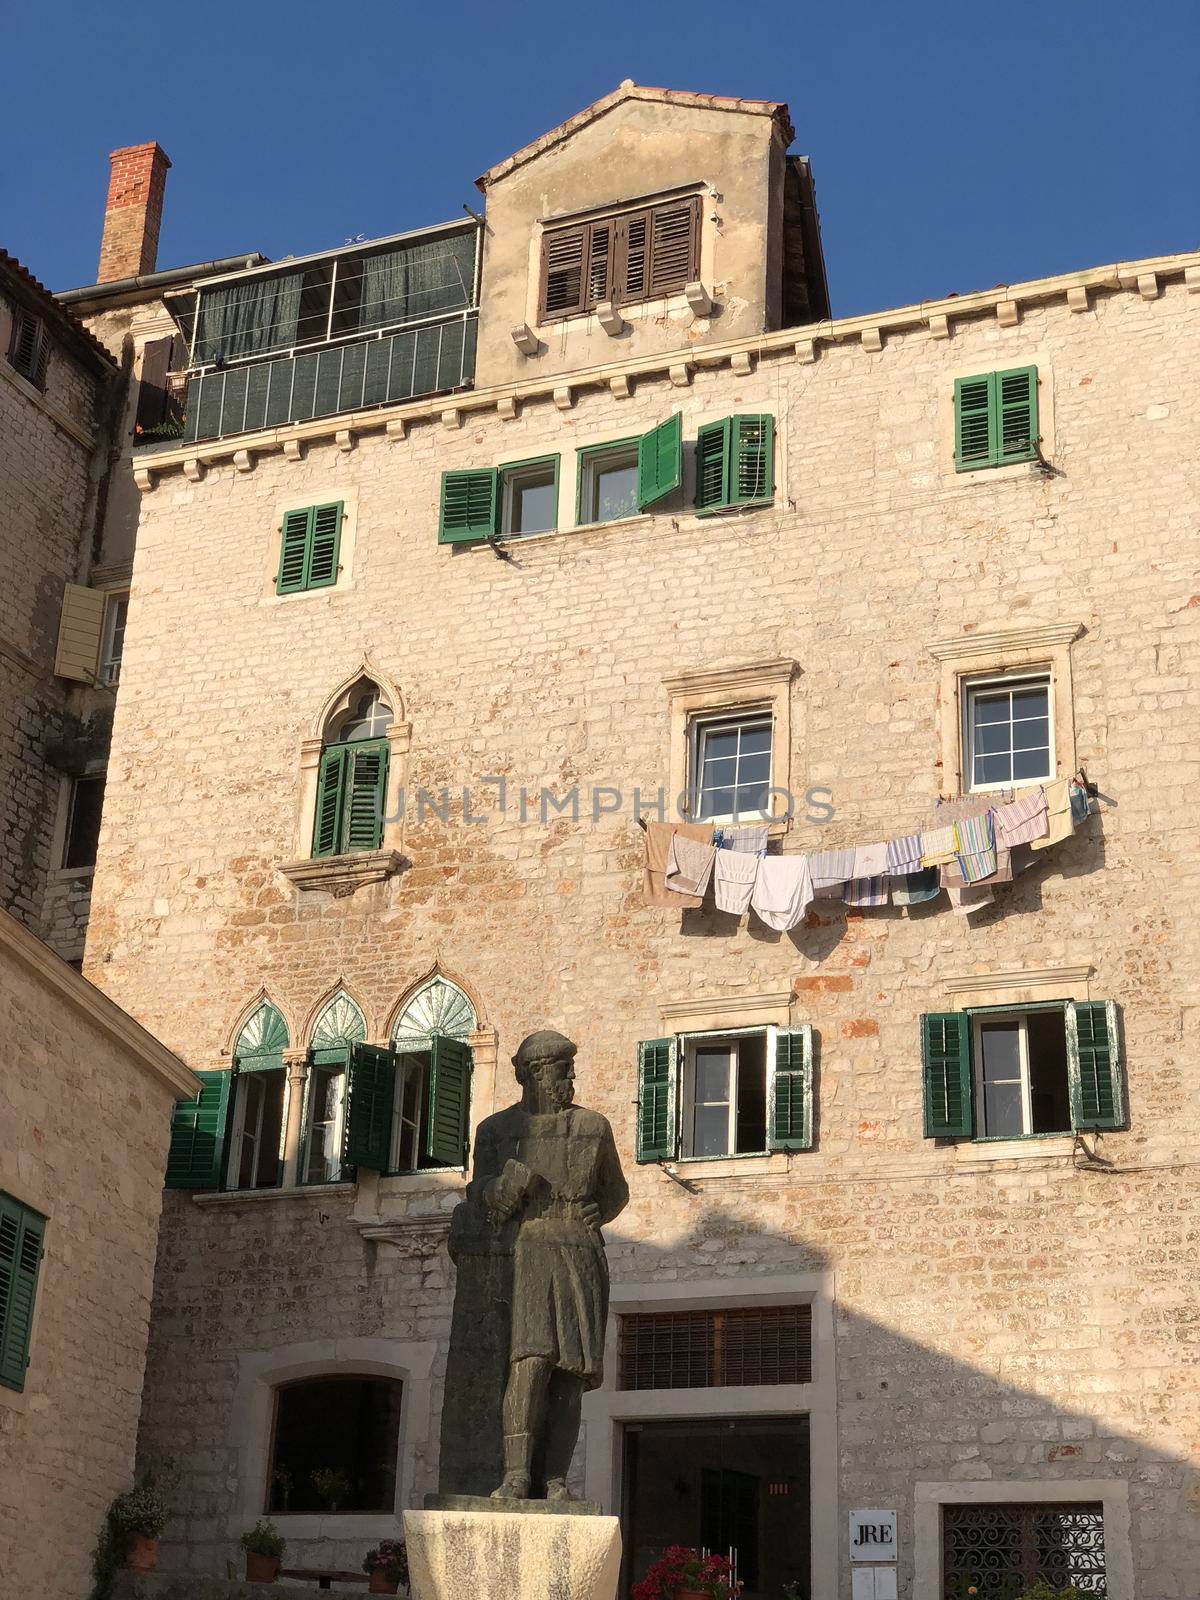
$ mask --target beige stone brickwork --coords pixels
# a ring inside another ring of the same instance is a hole
[[[341,448],[314,425],[266,442],[227,441],[191,472],[164,456],[141,503],[131,632],[119,701],[86,971],[195,1068],[220,1066],[238,1016],[265,987],[304,1046],[303,1019],[340,978],[364,999],[371,1039],[382,1039],[397,1001],[436,961],[476,996],[506,1060],[526,1030],[554,1025],[579,1041],[578,1096],[611,1118],[632,1185],[632,1205],[610,1232],[614,1285],[725,1279],[729,1285],[824,1272],[836,1306],[837,1448],[812,1466],[837,1488],[839,1546],[821,1600],[849,1598],[845,1510],[890,1506],[900,1513],[901,1595],[919,1600],[912,1527],[921,1483],[1114,1480],[1127,1485],[1139,1600],[1193,1594],[1200,1552],[1194,1269],[1198,1158],[1192,1084],[1200,985],[1194,932],[1197,709],[1200,324],[1179,263],[1101,281],[1078,306],[1063,288],[1030,299],[1018,287],[939,308],[814,330],[805,348],[759,340],[750,359],[579,386],[565,409],[547,391],[504,406],[478,392],[452,430],[431,416],[385,432],[382,412]],[[641,903],[642,840],[631,807],[670,779],[670,679],[790,659],[791,787],[830,790],[832,820],[793,822],[785,851],[862,842],[917,828],[954,779],[944,771],[943,663],[929,646],[1024,625],[1069,624],[1074,755],[1100,787],[1099,813],[976,916],[816,908],[791,936],[705,911],[677,915]],[[436,1412],[453,1289],[443,1227],[460,1185],[446,1176],[284,1196],[200,1200],[172,1193],[165,1214],[142,1441],[145,1460],[180,1463],[182,1505],[166,1558],[199,1571],[220,1571],[254,1496],[235,1434],[234,1398],[249,1367],[304,1345],[335,1363],[340,1340],[381,1339],[433,1351],[434,1411],[405,1438],[413,1505],[436,1480]],[[994,1147],[923,1139],[919,1015],[954,1006],[951,981],[1035,969],[1083,969],[1085,992],[1122,1008],[1130,1128],[1085,1141]],[[663,1007],[783,993],[818,1038],[816,1149],[680,1183],[633,1158],[636,1042],[665,1033]],[[398,687],[411,733],[407,785],[451,790],[450,823],[407,813],[401,874],[340,898],[295,888],[277,869],[297,854],[302,748],[320,708],[368,654]],[[701,423],[740,412],[772,413],[778,437],[774,504],[738,515],[697,519],[686,499],[606,527],[574,529],[575,451],[645,431],[678,410],[687,442]],[[560,532],[511,543],[510,558],[436,543],[440,473],[560,453]],[[1037,365],[1048,463],[955,474],[951,406],[955,376]],[[282,504],[355,503],[354,570],[335,588],[279,599],[270,590]],[[350,1518],[292,1530],[295,1555],[350,1563],[363,1539]],[[518,815],[520,787],[583,795],[581,817]],[[592,820],[589,790],[619,788],[624,808]],[[508,779],[508,811],[498,815],[489,774]],[[462,785],[486,823],[463,821]]]
[[[191,1076],[173,1056],[5,914],[0,916],[0,1190],[46,1218],[28,1366],[22,1391],[0,1383],[0,1567],[5,1595],[38,1594],[50,1600],[80,1600],[89,1590],[92,1551],[109,1501],[130,1487],[147,1339],[163,1166],[171,1101],[189,1090]]]

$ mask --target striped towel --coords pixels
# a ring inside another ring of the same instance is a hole
[[[853,879],[846,884],[843,896],[845,905],[860,908],[886,906],[889,901],[888,879],[885,875]]]
[[[757,855],[763,854],[766,850],[768,839],[768,827],[764,825],[739,825],[735,826],[723,826],[715,830],[714,842],[720,849],[737,851]]]
[[[816,852],[809,857],[809,869],[812,886],[815,890],[845,883],[854,876],[854,848]]]
[[[1048,814],[1045,790],[1042,786],[1020,797],[1010,803],[997,808],[995,812],[995,827],[997,844],[1009,849],[1019,844],[1029,843],[1044,836],[1048,831]]]
[[[886,846],[886,872],[892,876],[908,876],[919,869],[922,850],[921,834],[914,834],[889,840]]]
[[[973,885],[993,876],[997,869],[997,859],[993,818],[994,814],[990,809],[977,816],[957,821],[953,824],[958,865],[965,885]]]
[[[921,865],[925,867],[947,864],[954,859],[958,852],[958,848],[954,823],[925,831],[921,836]]]

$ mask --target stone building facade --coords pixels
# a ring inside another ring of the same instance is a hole
[[[1195,726],[1198,255],[1164,257],[830,321],[811,235],[783,232],[786,108],[624,88],[481,180],[497,236],[484,246],[475,382],[240,430],[229,425],[229,375],[213,428],[134,462],[140,500],[133,592],[85,971],[204,1077],[204,1096],[176,1113],[139,1452],[181,1473],[166,1562],[221,1573],[240,1532],[268,1508],[289,1539],[289,1564],[349,1568],[438,1482],[438,1420],[454,1280],[445,1238],[464,1172],[428,1132],[433,1075],[467,1084],[468,1130],[515,1093],[508,1059],[525,1032],[552,1025],[579,1041],[578,1098],[611,1119],[633,1194],[609,1236],[614,1316],[606,1384],[587,1398],[577,1486],[622,1515],[631,1577],[671,1538],[737,1548],[750,1595],[943,1600],[999,1529],[1022,1569],[1071,1575],[1113,1600],[1170,1600],[1192,1592],[1200,1545],[1193,1295],[1196,1142],[1187,1086],[1197,1015],[1187,807]],[[929,828],[936,803],[976,788],[982,694],[1040,696],[1047,778],[1095,785],[1088,815],[980,909],[815,902],[790,933],[720,912],[645,903],[643,818],[694,781],[711,728],[769,729],[773,855],[843,848]],[[1007,1027],[1020,1105],[980,1076],[974,1122],[933,1103],[936,1027],[978,1060],[984,1029]],[[370,1480],[316,1490],[312,1440],[339,1381],[376,1422]],[[686,275],[653,300],[631,294],[637,223],[694,203]],[[976,471],[963,435],[963,381],[1023,374],[1028,422],[1007,460],[1001,398]],[[715,1156],[699,1149],[703,1036],[744,1074]],[[355,1126],[365,1044],[392,1048],[381,1084],[400,1085],[383,1141]],[[852,1560],[850,1513],[895,1513],[896,1562]],[[795,1044],[803,1111],[785,1139],[763,1106]],[[603,471],[653,434],[657,444],[622,515]],[[1107,1070],[1105,1106],[1080,1110],[1080,1028]],[[655,1041],[678,1090],[660,1129],[648,1120]],[[663,1369],[655,1328],[685,1334],[695,1365]],[[568,253],[556,314],[547,315],[548,238]],[[727,1341],[737,1328],[759,1353],[731,1382]],[[625,242],[589,278],[601,223]],[[714,458],[725,488],[696,511]],[[669,163],[654,146],[655,114],[671,129]],[[571,201],[573,151],[593,170]]]

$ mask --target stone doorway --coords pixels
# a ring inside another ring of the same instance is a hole
[[[745,1600],[783,1600],[783,1584],[798,1581],[800,1595],[809,1600],[811,1577],[809,1439],[807,1416],[628,1422],[623,1427],[622,1528],[624,1547],[623,1596],[643,1577],[651,1564],[673,1543],[729,1556],[744,1587]]]

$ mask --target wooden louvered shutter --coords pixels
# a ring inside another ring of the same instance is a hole
[[[681,203],[656,207],[652,213],[649,282],[646,292],[650,297],[681,292],[687,283],[696,279],[698,268],[696,249],[698,239],[699,199],[694,197]]]
[[[390,1152],[394,1091],[395,1053],[390,1049],[359,1043],[350,1045],[348,1075],[348,1101],[343,1142],[343,1163],[378,1172],[386,1171]]]
[[[1118,1027],[1115,1003],[1101,1002],[1072,1002],[1067,1005],[1065,1019],[1069,1086],[1073,1127],[1077,1129],[1117,1129],[1124,1125],[1124,1099],[1122,1085]]]
[[[955,380],[955,437],[956,469],[960,471],[990,464],[993,459],[991,413],[992,382],[988,375]]]
[[[542,290],[540,300],[540,316],[545,320],[578,313],[583,307],[585,280],[585,260],[589,231],[586,225],[544,233],[542,243]]]
[[[921,1017],[924,1088],[924,1131],[927,1138],[971,1137],[974,1131],[973,1096],[969,1041],[969,1017],[964,1013],[928,1013]]]
[[[305,588],[336,585],[338,573],[338,559],[343,511],[342,502],[314,507],[312,511]]]
[[[730,418],[698,428],[695,450],[696,472],[695,506],[700,511],[719,509],[729,504],[729,462]]]
[[[315,859],[340,852],[345,795],[346,775],[350,751],[348,746],[330,746],[322,752],[319,770],[313,834],[312,854]]]
[[[167,418],[168,404],[167,377],[170,367],[174,342],[173,336],[147,342],[143,349],[135,418],[135,435],[161,427]]]
[[[676,1154],[675,1127],[675,1098],[676,1042],[673,1037],[641,1041],[638,1046],[638,1087],[636,1135],[636,1161],[646,1163],[673,1158]]]
[[[811,1148],[813,1143],[813,1050],[811,1025],[806,1024],[796,1028],[777,1029],[774,1043],[774,1061],[768,1085],[768,1150],[802,1150]]]
[[[211,1190],[220,1188],[230,1090],[234,1077],[233,1071],[197,1071],[201,1086],[196,1098],[177,1103],[172,1114],[170,1143],[165,1180],[165,1187],[194,1190]]]
[[[650,211],[630,213],[616,220],[615,298],[621,301],[634,301],[645,298],[649,292],[649,275]]]
[[[587,253],[587,274],[585,290],[585,305],[589,310],[609,298],[611,291],[614,233],[614,224],[608,220],[592,224],[588,230]]]
[[[472,1055],[470,1047],[460,1040],[435,1035],[432,1041],[425,1148],[426,1156],[448,1166],[461,1167],[466,1165],[467,1121]]]
[[[993,408],[995,415],[996,459],[1000,462],[1027,460],[1036,457],[1038,438],[1037,409],[1037,371],[1036,366],[992,374],[994,388]]]
[[[445,472],[442,476],[438,543],[472,543],[491,538],[496,531],[499,471],[490,469]]]
[[[277,593],[281,595],[301,591],[306,587],[306,575],[314,508],[286,512],[282,523],[280,557],[277,579]]]
[[[386,742],[348,746],[349,773],[346,785],[345,820],[343,849],[348,852],[377,850],[381,846],[389,756],[389,748]]]
[[[738,416],[731,419],[730,440],[731,457],[728,475],[730,504],[743,504],[771,500],[773,493],[773,418],[769,416]]]
[[[106,601],[105,591],[77,584],[65,583],[54,667],[55,675],[69,680],[95,684],[98,678]]]
[[[42,323],[36,318],[22,311],[16,311],[14,318],[9,355],[10,362],[17,371],[37,388],[44,388],[50,352],[50,342]]]
[[[639,509],[643,511],[679,487],[682,480],[682,415],[677,413],[666,421],[642,436],[639,440],[637,498]]]
[[[28,1363],[38,1276],[43,1249],[45,1219],[6,1194],[0,1194],[0,1384],[17,1391],[23,1390]]]

